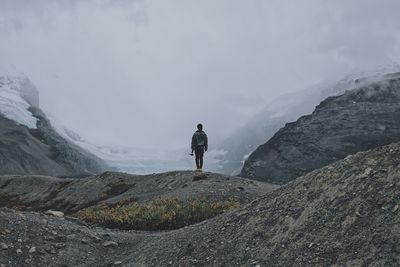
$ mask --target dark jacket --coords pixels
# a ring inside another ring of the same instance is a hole
[[[207,152],[208,146],[208,138],[205,132],[203,131],[197,130],[193,135],[191,145],[192,150],[193,150],[197,147],[204,147]]]

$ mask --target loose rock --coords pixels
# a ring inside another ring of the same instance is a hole
[[[117,246],[118,246],[118,243],[117,243],[113,241],[105,241],[103,244],[104,247]]]
[[[57,211],[49,210],[44,214],[50,215],[61,218],[64,217],[64,213],[60,211]]]

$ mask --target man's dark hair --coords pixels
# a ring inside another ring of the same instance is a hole
[[[203,127],[204,126],[200,123],[197,125],[197,129],[201,131],[202,131]]]

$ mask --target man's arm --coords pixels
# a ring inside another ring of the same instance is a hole
[[[192,151],[192,154],[195,148],[196,142],[196,140],[195,133],[192,137],[191,147]]]
[[[206,133],[205,135],[205,151],[209,150],[208,149],[208,138]]]

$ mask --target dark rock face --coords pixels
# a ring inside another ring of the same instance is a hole
[[[101,160],[73,144],[67,141],[54,131],[45,115],[37,108],[32,107],[31,111],[34,116],[38,118],[37,129],[30,129],[4,117],[0,114],[0,174],[29,174],[50,175],[54,176],[63,175],[72,176],[84,173],[89,174],[100,173],[106,169],[105,163]]]
[[[247,160],[241,172],[241,176],[279,184],[283,184],[311,171],[322,167],[352,154],[396,142],[400,140],[400,78],[394,75],[388,76],[386,80],[377,82],[349,91],[342,95],[328,98],[319,104],[311,115],[301,117],[296,122],[287,124],[281,129],[266,143],[255,150]]]

